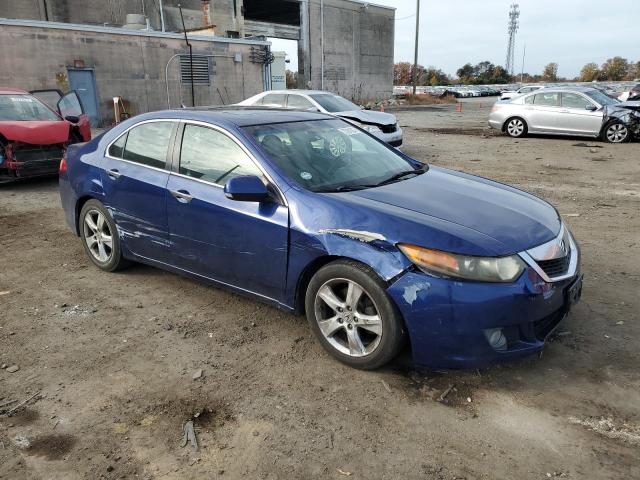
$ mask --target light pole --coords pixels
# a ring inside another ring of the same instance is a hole
[[[413,91],[413,95],[416,95],[417,85],[417,76],[418,54],[419,31],[420,13],[420,0],[417,0],[416,20],[415,39],[414,59],[414,63],[412,75]]]

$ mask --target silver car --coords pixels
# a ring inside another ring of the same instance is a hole
[[[522,137],[529,133],[594,137],[599,137],[612,143],[620,143],[630,140],[631,133],[627,125],[620,121],[612,120],[603,125],[607,108],[621,105],[619,101],[594,88],[585,87],[544,88],[535,92],[520,96],[509,101],[499,101],[494,105],[489,118],[489,126],[502,131],[515,138]]]
[[[326,91],[303,90],[273,90],[261,93],[242,101],[237,105],[246,106],[262,106],[320,111],[343,118],[351,122],[394,147],[400,147],[403,142],[403,132],[393,114],[369,110],[365,110],[344,98]]]

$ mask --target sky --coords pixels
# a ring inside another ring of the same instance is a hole
[[[633,62],[640,61],[640,0],[617,0],[613,3],[597,0],[515,0],[520,6],[520,27],[516,39],[516,73],[522,70],[523,47],[526,43],[525,73],[541,74],[545,65],[551,62],[559,63],[559,76],[571,78],[577,76],[585,63],[594,62],[600,65],[613,56],[622,56]],[[486,60],[504,66],[507,47],[507,28],[509,7],[513,0],[460,0],[456,2],[429,0],[421,0],[419,52],[419,63],[425,66],[436,66],[454,77],[457,69],[466,63],[474,64]],[[395,61],[413,61],[416,0],[374,0],[369,3],[396,7]],[[291,58],[290,70],[297,70],[296,42],[273,39],[273,50],[285,50]]]

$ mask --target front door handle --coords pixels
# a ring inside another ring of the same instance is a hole
[[[170,192],[179,202],[184,203],[190,203],[193,198],[193,197],[188,191],[184,190],[171,190]]]
[[[112,169],[107,172],[108,176],[114,180],[117,180],[122,174],[116,169]]]

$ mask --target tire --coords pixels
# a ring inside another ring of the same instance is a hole
[[[605,126],[602,133],[602,139],[609,143],[625,143],[630,141],[631,137],[630,132],[628,126],[623,123],[619,121],[612,121]]]
[[[504,130],[510,137],[515,138],[521,138],[525,136],[528,132],[528,128],[527,124],[525,120],[519,117],[512,117],[507,120],[504,125]]]
[[[306,314],[312,330],[325,350],[341,362],[355,368],[367,370],[376,369],[392,360],[398,353],[404,342],[405,335],[403,321],[395,305],[385,290],[385,283],[368,267],[355,261],[339,260],[323,266],[312,278],[307,289],[305,299]],[[349,300],[349,293],[353,294],[353,298]]]
[[[129,266],[130,262],[123,258],[120,240],[115,223],[109,212],[102,203],[95,199],[91,199],[85,203],[80,213],[79,220],[79,232],[85,251],[92,262],[100,269],[109,272],[113,272]]]

